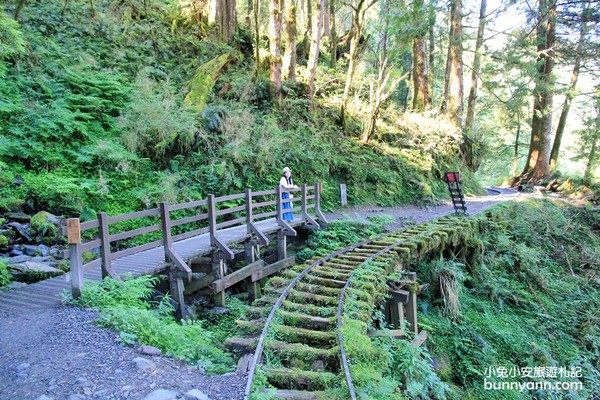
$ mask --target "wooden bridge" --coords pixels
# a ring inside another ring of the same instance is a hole
[[[80,222],[78,218],[68,219],[62,231],[67,237],[69,249],[64,256],[69,259],[71,272],[66,276],[60,276],[0,294],[0,304],[3,309],[12,308],[24,311],[32,307],[59,303],[59,292],[70,287],[74,297],[79,297],[85,279],[98,280],[106,276],[118,277],[129,273],[134,276],[167,272],[169,279],[169,292],[178,305],[177,312],[178,318],[184,315],[184,293],[210,287],[215,295],[215,304],[224,305],[226,289],[245,279],[251,298],[256,294],[256,281],[294,264],[294,257],[286,257],[287,236],[296,236],[298,227],[315,229],[327,223],[320,206],[321,184],[311,186],[303,185],[300,189],[292,190],[294,199],[283,200],[279,186],[273,190],[255,191],[247,189],[245,193],[216,197],[210,194],[207,199],[174,205],[163,202],[157,208],[115,216],[100,213],[95,220]],[[269,265],[260,258],[259,245],[268,245],[271,234],[277,234],[277,261]],[[245,258],[246,266],[229,272],[228,261]],[[190,265],[208,263],[211,267],[203,273],[193,271]],[[283,219],[283,212],[294,212],[294,217],[290,222]],[[291,203],[292,209],[284,209],[285,203]]]

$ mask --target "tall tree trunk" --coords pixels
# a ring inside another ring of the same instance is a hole
[[[270,5],[269,9],[270,13],[269,32],[270,60],[270,79],[274,86],[277,97],[281,96],[282,76],[281,40],[282,22],[282,12],[283,0],[270,0]]]
[[[323,24],[324,0],[319,0],[317,4],[317,14],[314,19],[313,36],[310,48],[309,58],[307,65],[307,93],[309,101],[312,107],[315,88],[315,81],[318,63],[318,59],[320,50],[320,42],[322,34]]]
[[[253,7],[254,7],[253,0],[247,0],[247,15],[245,19],[245,23],[246,29],[251,30],[252,26]]]
[[[428,47],[429,55],[429,61],[428,68],[429,76],[428,74],[429,80],[429,94],[431,99],[429,104],[433,105],[434,82],[435,78],[435,72],[434,68],[435,56],[434,51],[435,51],[434,28],[435,23],[430,26],[430,28],[428,33],[429,37],[429,49]]]
[[[330,22],[330,53],[331,57],[330,62],[330,66],[333,70],[335,68],[337,60],[337,40],[338,40],[337,36],[335,16],[335,0],[329,0],[330,16],[331,21]]]
[[[428,102],[431,98],[429,95],[429,77],[427,68],[426,51],[426,43],[425,38],[415,38],[413,42],[413,101],[412,108],[414,111],[421,112],[429,108],[431,104]]]
[[[445,67],[444,78],[444,84],[442,98],[440,104],[440,112],[444,113],[448,110],[449,90],[450,77],[451,67],[451,47],[449,44],[448,48]]]
[[[470,88],[467,106],[467,114],[465,124],[465,130],[470,133],[474,132],[475,109],[478,89],[478,78],[481,60],[481,49],[483,42],[483,38],[485,26],[485,18],[486,14],[487,0],[481,0],[479,23],[476,41],[474,59],[471,77],[471,88]]]
[[[217,0],[217,6],[216,13],[217,23],[219,27],[219,33],[222,40],[228,43],[232,40],[236,25],[236,0]]]
[[[296,0],[288,0],[286,7],[285,25],[286,37],[286,46],[283,61],[283,74],[285,79],[295,80],[296,76],[296,37],[297,33],[296,22]]]
[[[539,22],[537,26],[538,52],[538,67],[536,85],[534,92],[534,104],[531,128],[531,139],[527,162],[522,175],[526,179],[537,179],[549,175],[549,166],[551,146],[552,113],[553,97],[553,81],[552,72],[554,65],[555,30],[556,12],[556,3],[551,0],[539,0]]]
[[[255,44],[255,68],[254,72],[255,76],[259,76],[260,70],[260,25],[259,21],[260,9],[260,0],[255,0],[254,7],[254,26],[255,30],[254,34]]]
[[[516,178],[518,171],[518,164],[519,162],[518,157],[519,147],[519,143],[521,128],[521,122],[520,115],[521,114],[517,113],[517,129],[516,133],[514,149],[513,166],[512,176]]]
[[[331,18],[330,11],[331,13],[331,8],[329,4],[332,0],[325,0],[323,14],[323,30],[322,37],[330,37],[331,29]]]
[[[451,0],[451,25],[449,45],[450,49],[450,61],[451,65],[450,72],[448,105],[448,113],[451,119],[458,127],[462,126],[463,99],[462,48],[462,0]]]
[[[592,142],[587,164],[584,174],[584,180],[589,182],[592,176],[592,172],[596,163],[598,141],[600,140],[600,109],[596,107],[596,116],[595,125],[593,128],[595,131],[592,138]]]
[[[562,139],[567,119],[572,101],[576,94],[576,87],[581,66],[583,46],[587,29],[585,21],[582,21],[580,29],[580,35],[576,50],[576,56],[572,74],[568,90],[566,94],[559,120],[555,135],[550,157],[550,171],[552,171],[556,168]]]
[[[431,107],[431,97],[429,93],[429,75],[427,61],[427,50],[425,34],[420,32],[413,40],[413,58],[412,62],[413,68],[413,99],[412,108],[414,111],[421,112]],[[424,6],[424,0],[416,0],[413,4],[413,13],[416,18],[422,18],[421,10]],[[420,21],[414,21],[416,25]]]
[[[20,14],[24,5],[25,1],[26,0],[19,0],[13,16],[14,20],[19,20]]]

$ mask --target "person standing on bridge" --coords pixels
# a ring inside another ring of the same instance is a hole
[[[290,168],[286,166],[283,170],[283,175],[281,179],[279,184],[281,189],[282,195],[282,199],[285,200],[293,198],[293,195],[288,191],[295,189],[299,189],[299,187],[294,184],[291,174]],[[287,221],[293,220],[293,214],[290,210],[289,212],[283,212],[283,219]],[[292,209],[293,205],[291,201],[283,202],[283,210]]]

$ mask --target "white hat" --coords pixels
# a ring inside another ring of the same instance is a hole
[[[291,172],[290,168],[286,166],[283,170],[283,174],[284,173],[288,171]]]

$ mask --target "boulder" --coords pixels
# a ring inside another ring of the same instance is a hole
[[[28,261],[18,264],[9,264],[8,266],[9,270],[19,273],[24,274],[33,273],[43,273],[55,275],[62,274],[62,271],[49,265],[37,262]]]
[[[23,251],[25,255],[34,256],[39,255],[43,257],[47,257],[49,254],[49,247],[43,244],[39,245],[24,245],[23,247]]]
[[[10,212],[5,215],[7,219],[23,223],[27,223],[31,221],[31,216],[22,212]]]
[[[142,399],[145,400],[177,400],[179,393],[171,390],[163,389],[158,389],[149,394]]]
[[[139,370],[144,370],[155,369],[156,365],[151,361],[145,358],[139,357],[136,358],[132,360],[133,362]]]
[[[185,399],[192,400],[210,400],[209,396],[197,389],[193,389],[185,393]]]
[[[19,223],[17,222],[12,222],[6,225],[13,228],[18,234],[29,242],[31,242],[33,237],[29,234],[27,226]]]
[[[34,235],[41,237],[55,237],[58,235],[61,222],[60,218],[46,211],[40,211],[35,215],[31,218],[30,227],[30,232]]]

